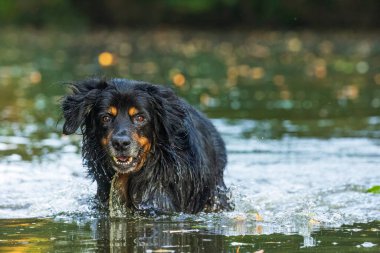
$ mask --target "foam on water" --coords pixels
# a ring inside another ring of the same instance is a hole
[[[85,177],[86,172],[81,163],[81,160],[78,154],[70,153],[65,153],[60,155],[54,154],[45,159],[41,162],[9,161],[0,163],[0,190],[1,194],[0,201],[0,218],[13,218],[44,217],[53,216],[60,213],[83,212],[89,211],[89,205],[88,200],[93,196],[96,186],[91,180]]]
[[[245,131],[256,127],[256,121],[241,121],[236,124],[230,124],[223,120],[215,120],[214,122],[226,141],[229,159],[229,163],[225,175],[226,184],[231,187],[236,205],[236,210],[230,213],[218,214],[219,220],[223,218],[222,226],[233,222],[235,227],[227,234],[248,233],[252,224],[259,222],[263,224],[261,233],[285,232],[297,232],[302,234],[302,230],[310,226],[337,226],[359,222],[366,222],[380,219],[380,195],[366,193],[365,190],[374,185],[380,184],[380,171],[377,166],[380,162],[380,146],[376,140],[365,138],[341,138],[319,139],[313,138],[285,137],[278,139],[264,139],[257,136],[250,138],[242,137]],[[76,147],[69,144],[67,140],[53,139],[40,140],[39,146],[51,146],[59,149],[31,162],[15,159],[10,155],[0,161],[0,218],[15,218],[55,216],[61,214],[80,213],[85,215],[90,212],[91,206],[90,201],[96,190],[96,184],[86,177],[86,170],[82,166],[81,159]],[[28,145],[26,138],[12,137],[1,137],[2,143],[0,147],[3,150],[19,144]],[[199,215],[198,220],[215,219],[215,215]],[[243,227],[236,228],[237,225],[245,223]]]

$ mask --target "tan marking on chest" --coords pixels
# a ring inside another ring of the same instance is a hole
[[[118,173],[116,174],[115,174],[112,180],[111,185],[109,201],[109,208],[110,216],[113,217],[123,217],[127,214],[128,194],[128,174],[122,174]]]

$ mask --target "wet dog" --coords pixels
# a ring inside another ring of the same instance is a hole
[[[74,134],[79,128],[83,136],[82,152],[84,164],[88,167],[89,173],[97,182],[97,198],[116,212],[118,208],[134,211],[160,213],[183,212],[187,213],[212,212],[233,209],[229,199],[229,194],[223,179],[223,174],[227,160],[224,142],[210,121],[203,115],[181,99],[169,88],[144,82],[124,79],[91,79],[70,84],[71,93],[62,99],[62,108],[65,121],[63,128],[63,134]]]

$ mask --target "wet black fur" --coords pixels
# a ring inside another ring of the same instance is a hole
[[[91,79],[70,84],[72,94],[65,96],[62,101],[62,108],[65,121],[63,129],[63,134],[73,134],[79,127],[83,136],[83,143],[82,152],[84,164],[88,167],[89,173],[98,183],[97,197],[107,205],[110,189],[110,183],[115,172],[105,151],[100,143],[100,127],[96,117],[101,107],[122,96],[126,96],[132,99],[140,99],[146,102],[145,106],[150,115],[150,135],[152,147],[146,161],[141,170],[129,176],[127,187],[129,207],[132,210],[152,210],[160,212],[175,212],[196,213],[202,211],[210,212],[225,210],[231,210],[232,206],[228,198],[228,191],[223,180],[223,172],[227,161],[224,143],[219,134],[209,120],[183,100],[177,97],[172,90],[163,86],[155,85],[143,82],[124,79],[113,79],[109,80],[97,79]]]

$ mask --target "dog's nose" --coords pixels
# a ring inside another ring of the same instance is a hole
[[[131,141],[129,137],[125,136],[114,136],[111,141],[112,145],[116,150],[120,151],[125,149],[130,145]]]

